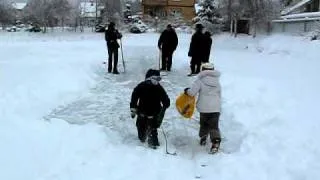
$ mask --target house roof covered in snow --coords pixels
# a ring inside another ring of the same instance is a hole
[[[284,9],[281,13],[281,15],[286,15],[290,13],[299,8],[300,8],[306,4],[312,1],[313,0],[301,0],[301,1],[294,5],[290,7]]]
[[[12,3],[13,8],[18,10],[22,10],[27,4],[28,3],[20,2],[16,2]]]

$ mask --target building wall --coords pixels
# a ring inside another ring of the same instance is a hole
[[[171,6],[186,6],[193,7],[195,3],[195,0],[168,0],[168,5]]]
[[[195,16],[195,11],[194,7],[188,7],[172,6],[168,6],[167,9],[168,15],[172,15],[173,12],[182,12],[180,13],[182,17],[186,20],[192,20]],[[180,14],[178,13],[177,13],[175,14]]]
[[[160,17],[173,15],[176,14],[181,14],[182,17],[187,20],[192,20],[195,16],[195,11],[194,6],[195,0],[143,0],[142,3],[143,14],[145,15],[149,14],[150,10],[154,12],[153,15],[156,15]]]
[[[162,6],[166,6],[168,4],[168,0],[142,0],[142,5],[150,5],[157,6],[155,5]]]
[[[277,22],[273,23],[272,28],[272,33],[279,33],[296,34],[302,34],[300,33],[310,32],[315,30],[317,26],[315,25],[320,22],[318,21],[298,21],[294,22]]]

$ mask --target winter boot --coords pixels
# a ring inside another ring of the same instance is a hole
[[[113,72],[113,74],[119,74],[118,70],[116,69],[114,69]]]
[[[205,146],[207,142],[207,136],[205,136],[200,139],[200,144],[201,146]]]
[[[138,137],[141,143],[144,143],[146,140],[146,134],[144,134],[140,133],[139,135],[138,133]]]
[[[219,138],[215,138],[217,139],[214,139],[212,143],[212,147],[210,148],[210,152],[208,153],[212,154],[217,153],[219,149],[221,141],[221,139]]]
[[[156,147],[160,145],[158,139],[156,130],[151,130],[151,131],[148,138],[148,144],[150,148],[156,149]]]

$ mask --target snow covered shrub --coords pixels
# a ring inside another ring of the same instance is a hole
[[[209,31],[213,33],[215,33],[220,32],[223,24],[223,20],[220,16],[218,12],[217,0],[203,0],[199,2],[199,7],[200,7],[196,17],[192,20],[196,23],[200,23]]]
[[[315,30],[312,32],[311,36],[311,40],[320,40],[320,21],[317,21]]]

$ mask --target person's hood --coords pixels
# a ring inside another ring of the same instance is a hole
[[[198,75],[198,79],[206,85],[213,87],[214,87],[218,86],[219,82],[219,81],[216,79],[220,77],[221,73],[219,71],[215,70],[203,70],[205,71],[201,71]]]

